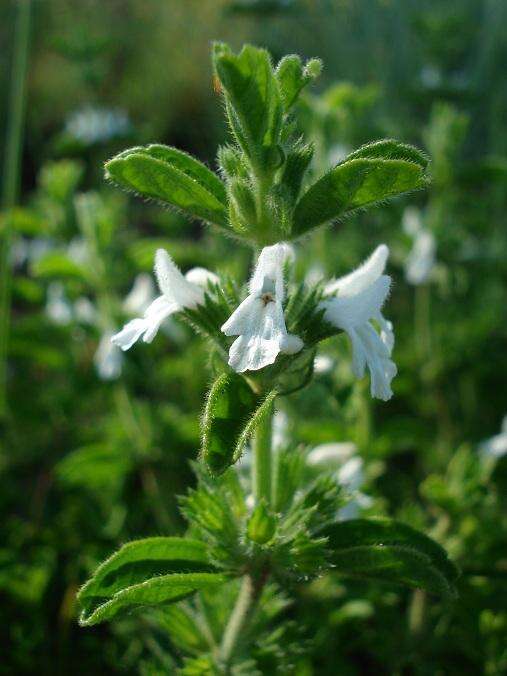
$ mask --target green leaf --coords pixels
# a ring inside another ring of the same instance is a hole
[[[68,454],[56,465],[55,470],[58,477],[62,482],[70,486],[79,486],[93,490],[113,490],[119,487],[134,464],[134,459],[123,449],[102,444],[93,444],[76,449]]]
[[[83,611],[80,617],[80,624],[85,627],[112,619],[120,610],[151,606],[182,600],[195,592],[217,587],[225,583],[228,579],[226,575],[214,573],[196,573],[180,574],[176,573],[151,578],[146,581],[126,588],[118,592],[109,600],[96,607],[92,612]]]
[[[106,163],[106,177],[123,188],[133,191],[142,196],[152,198],[181,210],[186,214],[223,227],[227,227],[227,203],[224,186],[218,177],[203,164],[185,153],[166,146],[152,145],[145,147],[136,147],[121,153]]]
[[[154,618],[158,625],[171,637],[171,641],[180,649],[193,654],[202,654],[209,646],[196,618],[194,613],[190,608],[181,607],[189,604],[173,604],[156,610],[149,616]]]
[[[269,408],[276,395],[276,391],[272,391],[264,400],[254,393],[244,379],[234,374],[225,373],[218,377],[210,391],[203,416],[203,430],[202,457],[211,473],[218,475],[224,472],[228,467],[239,459],[247,441]]]
[[[128,543],[99,566],[92,577],[81,589],[78,595],[78,600],[82,608],[80,620],[81,624],[93,624],[111,618],[120,608],[137,605],[147,605],[175,599],[187,594],[199,588],[199,584],[216,583],[215,578],[220,577],[212,573],[215,569],[210,565],[205,545],[201,542],[185,538],[173,537],[154,537]]]
[[[171,165],[199,183],[211,193],[221,203],[226,204],[226,191],[225,186],[218,176],[201,162],[190,155],[173,147],[167,146],[160,144],[151,144],[145,147],[136,147],[121,153],[118,157],[125,157],[134,152],[158,159]]]
[[[353,159],[365,158],[370,159],[396,159],[409,161],[419,165],[425,171],[429,165],[429,160],[425,153],[410,145],[399,142],[393,139],[384,139],[375,142],[366,144],[350,154],[343,160],[342,164]]]
[[[424,589],[430,592],[449,597],[455,596],[454,585],[459,573],[456,567],[448,558],[444,549],[430,538],[407,525],[388,519],[379,518],[375,519],[356,519],[332,524],[319,532],[320,535],[327,537],[331,563],[336,571],[345,574],[372,578]]]
[[[399,159],[379,159],[359,158],[343,162],[332,169],[311,186],[302,196],[296,206],[294,215],[293,234],[299,236],[314,228],[331,221],[345,217],[356,210],[425,186],[427,182],[422,165]]]
[[[292,198],[295,202],[299,195],[304,175],[312,159],[314,151],[313,146],[298,141],[287,154],[283,170],[281,181],[289,190]]]
[[[256,48],[251,45],[245,45],[239,55],[235,55],[225,43],[216,43],[214,47],[214,68],[226,98],[226,107],[232,130],[238,142],[245,152],[257,166],[274,166],[280,159],[277,147],[281,127],[282,111],[281,100],[277,82],[275,78],[269,54],[266,50]]]
[[[288,111],[297,100],[302,89],[320,74],[322,65],[319,59],[313,59],[308,63],[306,68],[303,68],[302,62],[300,57],[296,55],[287,55],[281,59],[277,67],[275,75],[278,81],[281,96],[285,111]]]

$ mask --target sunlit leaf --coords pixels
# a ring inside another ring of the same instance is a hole
[[[223,227],[227,226],[227,209],[224,189],[220,179],[203,164],[186,154],[173,148],[159,145],[133,148],[118,155],[105,164],[106,177],[121,187],[146,197],[152,198],[177,208],[189,215]]]
[[[332,169],[311,186],[302,196],[296,206],[294,217],[293,235],[300,235],[318,226],[344,217],[356,210],[425,186],[427,182],[422,166],[408,160],[359,158],[343,162]]]
[[[80,590],[78,597],[82,610],[80,620],[81,624],[92,624],[109,619],[117,613],[119,609],[130,606],[149,605],[181,598],[203,586],[216,584],[223,580],[222,576],[213,573],[214,568],[209,562],[205,545],[200,542],[186,538],[172,537],[155,537],[128,543],[98,567],[91,579]]]

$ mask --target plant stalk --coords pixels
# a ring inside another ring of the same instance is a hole
[[[272,489],[272,475],[273,471],[272,460],[272,451],[271,447],[272,435],[273,404],[260,422],[255,432],[253,442],[252,491],[257,504],[264,498],[267,505],[271,505]]]
[[[245,575],[242,580],[240,590],[233,610],[231,614],[224,633],[222,643],[220,649],[220,657],[227,669],[229,663],[234,653],[240,635],[244,627],[253,604],[254,598],[254,585],[252,579],[249,575]]]
[[[29,47],[31,0],[17,0],[17,14],[14,32],[14,45],[7,119],[7,128],[2,195],[2,208],[7,211],[15,205],[18,199],[20,176],[20,162],[22,146],[25,106],[25,89]],[[7,371],[7,348],[9,333],[9,322],[11,299],[11,273],[10,254],[12,234],[11,220],[8,216],[4,220],[3,234],[0,245],[0,419],[5,416],[7,405],[6,389]]]

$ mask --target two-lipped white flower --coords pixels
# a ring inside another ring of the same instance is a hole
[[[380,245],[365,263],[352,273],[331,282],[325,288],[326,297],[319,306],[325,311],[324,318],[332,325],[345,331],[348,335],[352,344],[354,375],[359,378],[363,377],[366,366],[369,370],[371,379],[371,395],[386,401],[392,396],[391,382],[397,371],[395,364],[390,358],[394,344],[394,335],[391,323],[385,320],[380,311],[388,295],[391,281],[390,277],[383,274],[389,253],[387,245]],[[372,320],[378,325],[379,333],[372,323]]]
[[[111,338],[112,342],[117,345],[123,350],[127,350],[138,340],[142,337],[144,342],[151,342],[157,333],[163,321],[171,315],[183,309],[194,309],[204,302],[205,289],[208,282],[217,282],[218,278],[211,272],[202,268],[192,268],[184,276],[165,250],[160,249],[156,251],[155,262],[155,274],[161,293],[147,308],[142,317],[134,319],[127,323],[122,330]]]
[[[433,233],[428,229],[423,226],[420,211],[412,207],[407,207],[403,215],[403,229],[413,240],[413,244],[405,263],[405,278],[410,284],[417,285],[424,284],[429,278],[434,268],[436,260],[436,242]]]
[[[221,328],[225,336],[238,336],[229,349],[229,364],[236,372],[241,373],[248,370],[258,370],[274,363],[279,353],[294,354],[302,350],[303,342],[299,337],[287,333],[285,322],[283,304],[285,290],[284,285],[283,272],[285,261],[293,255],[292,249],[284,242],[263,248],[261,252],[256,266],[249,283],[249,294]]]

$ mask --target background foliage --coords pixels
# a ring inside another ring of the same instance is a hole
[[[298,111],[299,119],[316,144],[315,175],[320,174],[349,149],[387,135],[423,147],[432,158],[432,189],[350,220],[338,231],[319,231],[309,243],[308,259],[322,266],[307,273],[335,275],[352,268],[383,240],[391,246],[394,287],[387,312],[397,331],[395,397],[387,404],[370,401],[366,383],[353,381],[346,340],[331,343],[325,352],[332,369],[322,368],[315,382],[286,405],[289,425],[284,444],[353,441],[364,466],[363,492],[371,499],[357,509],[394,516],[434,536],[462,568],[458,601],[449,604],[415,593],[327,577],[301,587],[292,606],[278,600],[291,637],[306,653],[287,668],[298,674],[502,674],[507,667],[506,460],[487,457],[481,442],[498,433],[507,408],[506,317],[507,95],[504,78],[507,61],[507,8],[501,0],[363,0],[263,0],[77,3],[34,1],[20,207],[1,216],[15,228],[12,325],[9,352],[9,413],[2,423],[0,576],[1,614],[9,649],[0,673],[139,673],[150,673],[159,650],[148,621],[134,615],[84,631],[76,626],[75,593],[96,565],[120,544],[137,537],[182,533],[176,498],[195,482],[189,464],[199,449],[199,418],[207,382],[205,345],[183,324],[171,323],[150,349],[135,347],[120,367],[95,355],[101,338],[129,316],[123,302],[137,273],[150,272],[155,248],[165,246],[183,269],[198,265],[246,276],[250,253],[157,206],[130,199],[104,184],[102,163],[118,151],[137,143],[162,142],[182,148],[214,167],[214,152],[227,135],[218,98],[212,87],[209,41],[225,39],[237,49],[245,40],[268,47],[276,60],[288,52],[324,59],[325,71]],[[413,241],[401,225],[407,204],[415,206],[437,242],[436,263],[427,284],[407,284],[403,270]],[[8,87],[14,2],[1,6],[2,92]],[[164,645],[177,661],[181,645]]]

